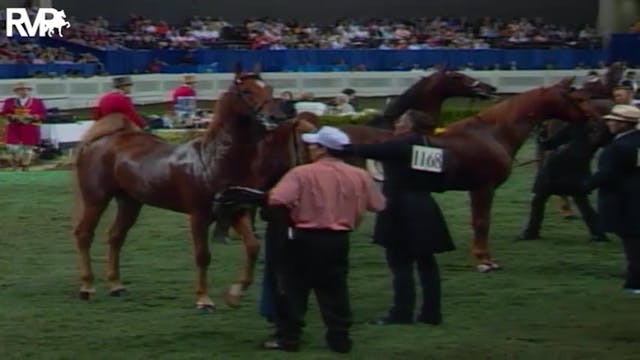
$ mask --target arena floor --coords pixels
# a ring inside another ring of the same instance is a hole
[[[210,281],[217,312],[202,315],[194,309],[193,287],[195,275],[185,215],[145,207],[123,250],[122,274],[131,294],[122,298],[108,298],[103,276],[106,251],[105,232],[113,216],[112,207],[100,226],[93,250],[98,293],[96,299],[87,303],[74,298],[78,286],[76,250],[71,235],[73,201],[70,172],[56,171],[0,172],[0,357],[4,359],[254,359],[282,359],[284,354],[260,351],[258,345],[272,330],[257,312],[260,276],[239,310],[223,306],[220,294],[232,280],[242,258],[242,248],[237,240],[230,245],[214,244]],[[350,284],[355,321],[353,332],[355,346],[351,359],[634,359],[640,346],[640,297],[634,298],[621,293],[623,257],[619,240],[606,244],[587,243],[587,232],[581,221],[563,221],[550,203],[542,241],[513,242],[527,213],[527,200],[534,170],[533,166],[516,168],[512,178],[498,191],[493,213],[491,242],[494,253],[504,270],[488,274],[475,273],[469,252],[470,226],[467,193],[455,192],[438,195],[459,250],[438,257],[442,270],[444,324],[438,328],[425,325],[378,327],[365,323],[385,312],[390,300],[390,284],[382,250],[370,243],[371,216],[352,239]],[[322,326],[317,309],[311,305],[302,352],[285,358],[300,359],[332,359],[336,357],[324,347]],[[519,161],[532,159],[532,145],[527,143],[518,156]]]

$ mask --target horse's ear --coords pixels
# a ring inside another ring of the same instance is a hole
[[[238,78],[239,78],[242,73],[242,63],[239,61],[235,63],[234,69],[235,77]]]

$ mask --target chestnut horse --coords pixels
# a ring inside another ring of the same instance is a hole
[[[499,265],[491,257],[488,246],[488,238],[490,223],[490,213],[495,191],[510,175],[515,155],[537,123],[549,118],[555,118],[567,121],[582,121],[586,118],[598,117],[598,113],[589,101],[589,93],[582,91],[576,91],[571,88],[574,78],[566,78],[554,86],[538,88],[516,95],[493,106],[472,117],[452,123],[439,135],[429,137],[429,144],[445,150],[444,164],[445,190],[470,191],[472,214],[472,225],[474,232],[472,253],[479,263],[476,268],[482,272],[498,269]],[[356,143],[363,142],[370,143],[393,138],[389,131],[378,129],[378,139],[373,139],[370,128],[362,126],[351,126],[343,128]]]
[[[208,226],[217,218],[213,205],[216,195],[229,186],[234,185],[257,188],[263,184],[262,176],[256,171],[260,142],[276,125],[274,121],[284,118],[272,96],[272,89],[255,73],[242,73],[238,66],[232,85],[216,102],[215,119],[202,136],[180,146],[174,146],[153,135],[137,131],[132,131],[123,126],[119,130],[105,133],[100,128],[118,127],[117,124],[128,124],[121,116],[111,119],[104,118],[96,122],[81,145],[77,156],[76,169],[77,185],[83,210],[74,231],[80,259],[81,298],[88,299],[95,293],[90,250],[96,226],[109,202],[115,198],[117,203],[117,215],[108,235],[109,249],[107,267],[107,277],[110,294],[116,297],[126,292],[121,280],[119,268],[120,252],[128,231],[135,223],[143,204],[188,214],[197,270],[196,295],[198,308],[208,310],[215,306],[208,293],[207,270],[211,259],[207,235]],[[225,294],[225,302],[231,306],[238,305],[240,297],[253,281],[255,264],[259,250],[259,244],[252,233],[248,216],[241,216],[235,227],[244,240],[246,258],[240,276]]]

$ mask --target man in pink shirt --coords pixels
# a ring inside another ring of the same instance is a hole
[[[323,127],[316,134],[303,134],[302,139],[306,143],[313,163],[297,167],[287,173],[269,194],[268,204],[273,207],[284,207],[289,210],[292,227],[291,240],[285,241],[277,266],[287,304],[279,309],[280,313],[275,320],[277,329],[276,338],[263,343],[265,349],[297,351],[301,334],[310,291],[314,290],[327,329],[326,340],[329,347],[333,351],[345,353],[351,350],[349,331],[351,324],[351,314],[347,283],[349,243],[349,233],[357,227],[365,210],[376,212],[384,209],[385,199],[367,172],[359,168],[346,164],[341,158],[341,149],[350,143],[348,136],[337,128]]]

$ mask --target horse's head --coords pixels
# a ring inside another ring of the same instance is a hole
[[[273,97],[273,88],[263,81],[258,72],[243,73],[237,65],[234,80],[225,97],[220,100],[228,102],[228,106],[232,108],[234,113],[242,117],[247,118],[261,126],[268,131],[278,126],[278,123],[286,119],[285,115],[280,109]]]
[[[484,98],[492,96],[496,92],[496,88],[488,84],[466,75],[462,73],[441,69],[430,75],[422,78],[389,103],[386,107],[382,115],[375,117],[368,122],[367,125],[380,128],[391,129],[394,121],[406,111],[410,109],[419,110],[436,117],[439,117],[442,104],[447,98],[454,97],[461,97]]]
[[[578,90],[572,87],[575,77],[569,77],[563,79],[558,83],[543,90],[542,96],[548,97],[546,109],[540,109],[550,114],[549,118],[556,118],[568,121],[583,121],[587,119],[592,120],[598,120],[602,115],[590,100],[592,94],[588,91]]]
[[[496,94],[497,89],[493,86],[460,72],[445,70],[439,70],[439,71],[421,80],[426,83],[430,83],[434,91],[438,91],[446,97],[469,97],[488,98]]]

